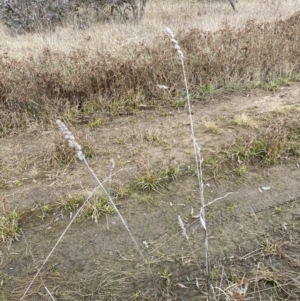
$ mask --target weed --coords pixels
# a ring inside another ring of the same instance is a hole
[[[40,205],[41,215],[38,215],[43,221],[45,217],[51,212],[52,208],[50,204],[45,204],[41,206]]]
[[[67,165],[75,161],[75,155],[73,151],[69,146],[68,142],[59,135],[55,135],[53,141],[53,142],[50,147],[50,150],[46,157],[46,161],[47,160],[49,165],[53,166],[54,165],[62,166]]]
[[[59,271],[58,267],[57,269],[57,264],[51,264],[49,267],[49,271],[50,271],[56,276],[61,276],[61,271]]]
[[[123,137],[117,137],[116,139],[116,143],[117,143],[122,146],[126,145],[126,139]]]
[[[84,140],[80,142],[80,143],[82,147],[82,151],[84,152],[86,158],[92,158],[96,153],[96,152],[93,142],[90,140]]]
[[[139,189],[144,190],[150,192],[150,191],[154,191],[159,192],[159,188],[160,190],[162,187],[163,178],[160,173],[151,171],[152,170],[148,170],[146,173],[138,177],[135,186]]]
[[[77,196],[70,196],[66,197],[61,200],[59,205],[62,206],[65,210],[74,211],[78,209],[83,203],[85,201],[85,197],[81,195]]]
[[[19,230],[19,220],[21,219],[21,215],[20,214],[17,210],[13,210],[13,211],[8,212],[5,214],[0,216],[0,236],[3,242],[7,242],[10,243],[15,240],[18,240],[19,235],[20,237]]]
[[[286,137],[284,133],[279,132],[277,136],[275,132],[267,131],[255,137],[246,136],[239,138],[236,142],[232,147],[233,154],[236,159],[246,163],[254,163],[256,162],[261,163],[264,165],[274,165],[280,162],[284,153],[287,143]]]
[[[235,174],[240,177],[242,177],[246,175],[247,171],[247,166],[245,165],[239,165],[238,167],[234,169]]]
[[[284,211],[283,210],[281,206],[275,206],[274,211],[273,210],[274,214],[280,214]]]
[[[53,142],[50,146],[49,152],[45,155],[45,159],[50,166],[63,166],[68,165],[76,161],[76,155],[72,149],[71,149],[69,144],[61,135],[57,135],[55,134],[53,138]],[[81,145],[86,157],[89,158],[93,157],[95,154],[95,149],[92,141],[90,140],[85,139],[80,141]]]
[[[213,270],[212,269],[210,276],[212,280],[216,281],[218,276],[217,271]]]
[[[4,180],[2,184],[1,183],[0,188],[10,189],[16,187],[18,187],[22,185],[22,182],[21,181],[16,179],[17,180]]]
[[[180,109],[180,108],[184,108],[186,106],[186,102],[185,98],[181,97],[180,97],[174,100],[174,107]]]
[[[273,81],[269,81],[267,82],[262,82],[259,84],[259,88],[263,89],[264,90],[272,91],[276,91],[279,87],[278,83]]]
[[[84,113],[88,114],[86,115],[91,115],[96,112],[99,111],[99,105],[96,104],[92,102],[89,102],[85,104],[84,109]],[[99,127],[102,124],[102,120],[103,119],[99,118],[92,121],[91,122],[91,123],[96,122],[98,128],[99,121],[100,123]],[[93,128],[94,127],[90,125],[90,127],[91,127]]]
[[[99,119],[96,119],[92,121],[89,122],[88,125],[90,128],[99,128],[102,124],[103,120],[102,122],[102,119],[98,118]]]
[[[133,188],[129,185],[124,184],[119,186],[112,192],[114,196],[115,197],[119,199],[125,198],[129,196],[131,193],[131,189]]]
[[[133,198],[136,199],[139,204],[142,204],[148,206],[152,208],[155,207],[159,207],[161,203],[155,196],[151,195],[146,195],[140,194],[142,195],[136,194],[135,195],[134,193]]]
[[[120,168],[124,168],[128,163],[128,161],[123,160],[120,160],[116,161],[116,167]]]
[[[222,152],[215,154],[208,157],[207,158],[203,163],[204,163],[204,167],[208,174],[214,178],[216,178],[221,175],[225,174],[227,171],[225,167],[225,165],[228,160],[227,156],[223,153]]]
[[[200,94],[203,96],[207,96],[213,94],[215,90],[214,86],[210,83],[206,84],[202,87]]]
[[[170,284],[171,280],[172,273],[167,270],[169,269],[165,268],[164,270],[160,272],[160,276],[163,280],[167,282],[168,286]]]
[[[98,223],[99,218],[103,215],[108,214],[112,214],[114,211],[113,207],[111,206],[109,201],[107,198],[103,197],[96,197],[89,202],[84,209],[84,214],[90,219],[91,219],[97,223]]]
[[[162,175],[166,180],[171,179],[174,181],[176,181],[177,177],[178,176],[180,172],[180,168],[178,163],[173,159],[175,158],[171,158],[168,163],[167,165],[162,167],[161,172]]]
[[[42,212],[47,213],[49,213],[51,210],[52,209],[50,204],[45,204],[41,206],[41,208]]]
[[[263,250],[264,256],[269,256],[278,254],[277,249],[276,245],[272,244],[269,240],[269,239],[266,238],[264,242],[263,243]]]
[[[161,135],[158,130],[156,130],[148,129],[144,134],[143,139],[146,141],[151,143],[152,144],[157,146],[157,145],[161,144],[161,139],[162,141]]]

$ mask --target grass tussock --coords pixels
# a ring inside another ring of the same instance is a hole
[[[243,127],[257,128],[258,127],[258,123],[250,116],[244,113],[241,114],[236,116],[235,116],[234,120],[235,124],[236,124]]]
[[[240,138],[238,138],[232,147],[235,160],[240,160],[245,163],[260,164],[267,166],[277,164],[290,157],[300,157],[299,148],[300,129],[297,120],[299,118],[290,118],[290,115],[282,118],[269,119],[268,121],[262,123],[256,132],[249,132]]]
[[[98,198],[94,198],[91,202],[87,204],[86,208],[84,209],[84,213],[86,217],[98,223],[100,216],[108,214],[110,215],[110,214],[114,213],[114,209],[113,208],[110,204],[108,199],[104,197],[100,197]]]
[[[300,150],[300,128],[298,122],[299,116],[299,112],[289,110],[284,113],[274,113],[264,117],[260,121],[238,116],[234,120],[243,126],[236,139],[222,147],[220,151],[215,155],[210,156],[204,163],[206,172],[207,171],[215,177],[233,172],[238,176],[244,176],[250,166],[260,166],[264,167],[276,165],[293,158],[298,158],[300,155],[299,148]],[[250,125],[248,120],[251,120]]]
[[[141,108],[150,107],[168,103],[175,106],[184,92],[178,62],[167,40],[159,37],[153,45],[138,45],[130,56],[122,56],[100,51],[91,54],[83,48],[68,52],[58,51],[46,48],[38,55],[19,59],[2,52],[0,63],[0,130],[4,134],[14,128],[35,120],[47,120],[54,116],[66,114],[71,108],[84,116],[86,112],[90,113],[91,103],[94,109],[114,115],[133,113]],[[257,85],[270,82],[279,77],[293,79],[299,77],[300,55],[298,44],[300,37],[300,13],[298,12],[286,20],[262,23],[249,20],[244,27],[233,29],[225,24],[221,30],[208,32],[198,29],[185,30],[178,33],[178,40],[186,56],[185,60],[189,71],[188,80],[194,99],[203,98],[208,86],[210,92],[223,88],[242,85]],[[172,93],[167,97],[156,85],[163,84],[171,88]]]
[[[163,164],[160,169],[155,171],[150,168],[146,166],[143,167],[140,174],[137,178],[134,186],[138,190],[149,192],[153,191],[158,192],[165,186],[172,181],[176,181],[178,176],[182,173],[179,165],[175,158],[170,158],[168,162]]]
[[[3,215],[0,215],[0,237],[2,241],[7,243],[9,244],[13,241],[18,239],[20,235],[19,230],[20,232],[19,223],[20,218],[21,220],[21,216],[20,213],[16,210],[12,210],[14,211],[10,211]]]

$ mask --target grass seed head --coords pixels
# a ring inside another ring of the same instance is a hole
[[[58,125],[65,137],[69,143],[69,144],[77,153],[77,157],[78,155],[79,160],[84,160],[85,158],[84,154],[83,154],[81,146],[77,143],[74,137],[70,131],[69,131],[67,127],[61,120],[58,120],[56,121]]]

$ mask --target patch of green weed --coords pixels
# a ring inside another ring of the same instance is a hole
[[[135,186],[139,189],[150,192],[150,191],[154,191],[159,192],[159,188],[160,190],[162,187],[163,179],[162,175],[158,172],[155,172],[150,170],[148,171],[142,175],[140,175],[137,179]]]
[[[14,211],[10,211],[3,215],[0,215],[0,236],[3,242],[9,242],[9,243],[15,240],[18,240],[19,235],[20,237],[19,230],[20,232],[19,225],[19,220],[21,219],[21,215],[20,214],[17,210],[12,210]]]
[[[99,219],[102,215],[115,213],[114,212],[114,210],[107,197],[96,197],[90,201],[86,206],[84,209],[84,212],[85,216],[91,219],[97,223]]]
[[[88,125],[90,128],[99,128],[102,124],[102,119],[98,118],[99,119],[96,119],[92,121],[89,122]]]

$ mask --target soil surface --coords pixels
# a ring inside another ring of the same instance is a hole
[[[199,185],[195,173],[193,148],[190,131],[190,123],[186,107],[139,111],[136,115],[111,119],[99,114],[101,125],[96,128],[83,125],[67,123],[74,136],[81,141],[87,141],[94,153],[87,161],[111,195],[137,242],[143,257],[139,253],[116,213],[99,215],[96,221],[81,213],[71,226],[32,284],[37,271],[80,206],[71,208],[65,205],[64,200],[88,195],[98,184],[83,163],[77,160],[63,166],[55,163],[55,147],[62,135],[54,124],[42,127],[34,126],[1,139],[0,164],[0,197],[3,216],[14,209],[21,213],[18,241],[3,242],[0,247],[0,300],[19,300],[30,286],[24,300],[51,300],[47,288],[56,300],[207,300],[207,294],[204,231],[197,217],[200,209]],[[220,170],[214,176],[206,170],[206,159],[231,146],[244,129],[233,122],[238,115],[245,114],[253,119],[268,118],[275,112],[286,112],[299,109],[300,83],[295,83],[272,92],[259,90],[231,95],[215,95],[205,101],[200,100],[193,103],[193,115],[195,135],[203,156],[204,195],[206,206],[206,224],[208,232],[211,284],[214,288],[214,296],[218,300],[297,300],[299,283],[300,195],[299,189],[300,171],[298,158],[284,160],[281,164],[268,167],[257,165],[250,166],[241,177],[228,170]],[[157,183],[148,190],[141,181],[141,175],[154,175],[163,171],[168,172],[171,167],[178,169],[172,178]],[[188,241],[182,234],[178,221],[179,214],[187,229]],[[114,159],[115,167],[110,169],[110,159]],[[102,195],[100,187],[95,195]]]

